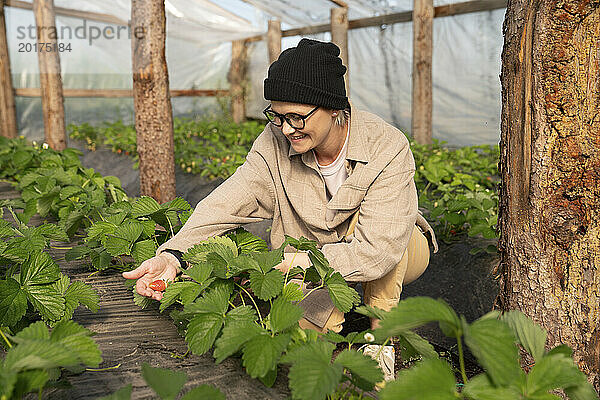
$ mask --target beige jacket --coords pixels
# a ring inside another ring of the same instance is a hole
[[[168,248],[184,252],[195,244],[209,237],[222,234],[241,225],[269,218],[273,220],[270,235],[272,249],[281,246],[285,234],[297,238],[303,236],[317,242],[332,267],[341,273],[347,281],[361,282],[380,278],[398,264],[406,248],[415,223],[434,237],[432,229],[418,211],[418,200],[414,179],[415,165],[408,141],[402,132],[371,113],[352,108],[346,163],[348,177],[331,200],[327,199],[325,182],[317,166],[313,150],[300,155],[290,145],[288,140],[277,127],[269,123],[255,141],[244,163],[234,174],[198,203],[192,215],[180,231],[158,249],[157,254]],[[303,300],[307,319],[322,327],[333,308],[322,293]],[[359,217],[353,234],[345,238],[351,215],[358,210]],[[285,251],[296,251],[289,246]]]

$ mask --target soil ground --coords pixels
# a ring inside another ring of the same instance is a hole
[[[167,313],[159,313],[157,304],[143,311],[133,304],[131,290],[125,286],[120,274],[110,271],[93,274],[90,266],[84,261],[64,262],[64,250],[54,249],[50,252],[63,271],[73,279],[91,284],[100,294],[100,307],[96,314],[80,307],[75,313],[74,320],[96,333],[94,337],[102,350],[103,362],[101,368],[118,367],[100,372],[87,372],[66,377],[72,388],[46,391],[44,397],[50,399],[91,399],[107,395],[128,384],[133,384],[133,399],[149,399],[154,397],[152,392],[145,384],[141,376],[141,363],[148,362],[153,366],[176,369],[187,373],[186,390],[204,383],[215,385],[230,399],[281,399],[289,397],[286,374],[280,373],[273,387],[267,388],[246,374],[238,358],[229,358],[217,366],[211,355],[181,357],[187,350],[186,343],[178,333]],[[464,238],[463,241],[450,244],[441,243],[439,252],[431,255],[429,267],[419,279],[404,288],[402,297],[423,296],[442,298],[470,322],[490,310],[499,289],[491,273],[497,262],[496,256],[483,252],[476,255],[468,254],[473,247],[485,247],[489,242]],[[69,145],[80,149],[85,153],[81,158],[84,166],[93,168],[102,174],[118,176],[128,194],[139,196],[139,175],[130,157],[113,153],[107,149],[100,149],[94,152],[86,151],[80,143],[73,142]],[[197,175],[186,174],[179,170],[176,175],[178,195],[194,205],[220,184],[220,180],[209,182]],[[432,324],[418,329],[417,333],[430,341],[439,352],[447,353],[454,365],[458,365],[455,348],[456,342],[443,336],[437,325]],[[350,312],[343,331],[361,331],[368,328],[368,318]],[[244,227],[269,242],[268,229],[271,225],[269,220]],[[18,197],[18,193],[7,184],[0,184],[0,198]],[[481,372],[468,353],[466,359],[468,376]]]

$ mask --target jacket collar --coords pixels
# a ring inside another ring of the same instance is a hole
[[[350,126],[347,151],[346,160],[351,160],[363,162],[368,162],[369,160],[365,138],[365,134],[366,134],[361,111],[353,107],[352,102],[349,102],[351,110]],[[303,154],[302,160],[308,165],[313,158],[311,152],[307,152]],[[301,154],[294,149],[290,144],[288,155],[290,158],[295,155]]]

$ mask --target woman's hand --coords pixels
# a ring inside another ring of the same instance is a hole
[[[296,253],[284,253],[284,258],[281,263],[280,263],[274,267],[280,271],[284,274],[292,267],[298,266],[305,270],[310,267],[311,263],[307,252],[300,252]]]
[[[136,283],[136,292],[143,296],[150,297],[159,301],[163,298],[163,292],[153,290],[148,286],[155,281],[161,279],[166,282],[173,281],[177,274],[179,269],[179,262],[176,257],[168,253],[162,253],[145,261],[137,268],[131,271],[122,273],[122,276],[127,279],[138,279]]]

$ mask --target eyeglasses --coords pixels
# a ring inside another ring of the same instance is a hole
[[[278,113],[271,109],[271,105],[269,105],[263,112],[267,119],[274,125],[278,127],[282,126],[285,120],[292,128],[297,129],[304,129],[306,121],[320,106],[318,106],[313,109],[306,115],[302,115],[295,113],[290,113],[282,114]]]

